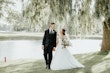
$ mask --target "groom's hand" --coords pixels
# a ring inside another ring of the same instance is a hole
[[[53,51],[55,51],[55,47],[53,47]]]

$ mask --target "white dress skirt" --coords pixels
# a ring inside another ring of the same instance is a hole
[[[79,62],[78,63],[77,59],[74,59],[76,58],[72,55],[71,54],[68,49],[70,48],[63,48],[61,44],[61,42],[63,41],[59,40],[59,43],[56,51],[51,63],[51,70],[62,70],[76,68],[82,68],[85,66],[83,65]]]

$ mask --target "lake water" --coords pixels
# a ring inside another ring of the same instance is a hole
[[[4,61],[4,57],[6,57],[7,61],[11,60],[24,59],[43,59],[43,52],[41,48],[41,42],[43,41],[39,40],[8,40],[6,41],[0,41],[0,61]],[[68,50],[73,54],[80,54],[94,52],[100,51],[101,44],[101,40],[89,40],[91,39],[87,40],[88,39],[84,40],[76,39],[78,40],[71,40],[73,47],[70,49]]]

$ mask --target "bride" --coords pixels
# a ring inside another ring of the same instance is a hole
[[[68,46],[72,46],[71,45],[70,41],[67,35],[66,33],[65,35],[65,29],[62,29],[60,32],[59,38],[58,39],[58,43],[56,52],[51,63],[51,69],[54,70],[60,70],[67,69],[78,68],[85,67],[83,65],[76,60],[74,56],[71,55],[68,49],[69,49]]]

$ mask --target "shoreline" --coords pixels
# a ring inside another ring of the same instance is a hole
[[[33,33],[19,32],[0,32],[0,40],[41,40],[43,37],[44,33]],[[100,35],[101,36],[97,35],[84,35],[86,36],[82,35],[70,35],[70,38],[73,39],[102,39],[102,36]]]

